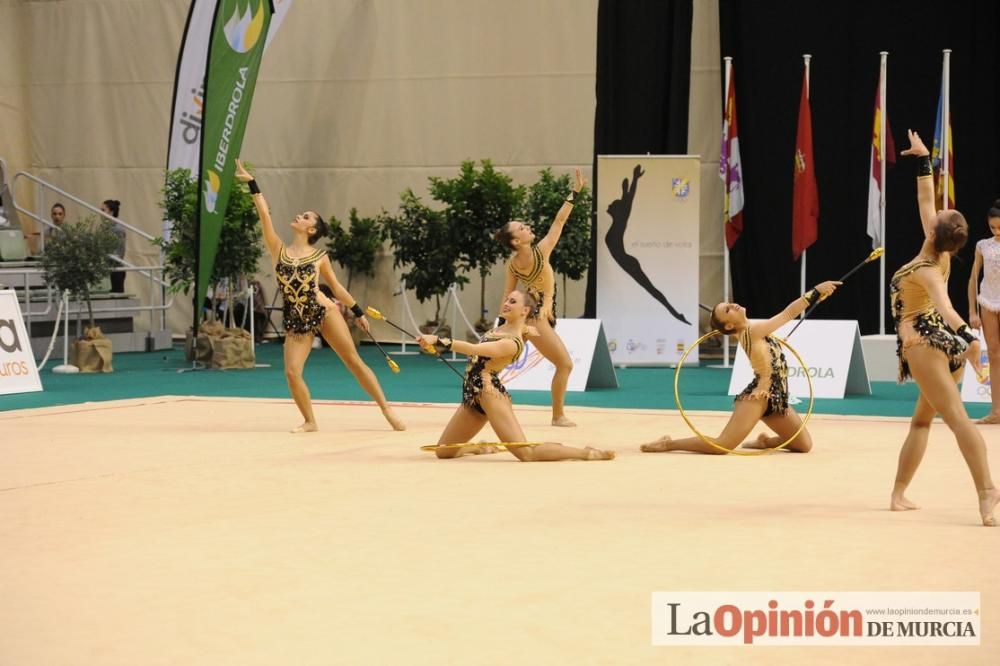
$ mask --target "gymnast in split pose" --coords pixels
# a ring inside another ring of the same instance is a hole
[[[293,240],[288,246],[284,245],[275,231],[265,199],[252,175],[245,170],[241,162],[237,159],[236,178],[249,185],[262,226],[265,245],[275,264],[276,278],[283,293],[283,320],[286,333],[284,345],[284,363],[286,379],[293,399],[305,421],[291,432],[312,432],[318,429],[312,406],[310,393],[302,374],[316,334],[321,334],[366,392],[380,407],[383,415],[394,430],[405,430],[405,424],[391,409],[373,372],[360,358],[345,321],[334,302],[319,290],[320,278],[328,284],[339,301],[349,306],[356,316],[356,324],[367,332],[369,325],[362,309],[338,281],[326,252],[315,247],[315,242],[328,234],[328,226],[316,212],[308,211],[296,215],[290,224]]]
[[[754,373],[753,380],[736,398],[732,415],[720,435],[712,441],[725,449],[733,450],[742,443],[745,448],[763,449],[776,447],[793,435],[802,424],[800,417],[788,403],[787,362],[779,343],[772,335],[778,328],[795,318],[812,304],[831,295],[841,283],[827,280],[791,303],[780,313],[765,321],[750,322],[747,317],[745,308],[735,303],[720,303],[712,310],[710,325],[724,334],[736,337],[747,356]],[[675,440],[665,436],[641,446],[643,452],[685,451],[709,454],[725,453],[694,436]],[[812,449],[812,439],[807,429],[803,429],[784,450],[805,453]],[[759,420],[764,422],[776,435],[770,436],[762,432],[754,442],[743,443]]]
[[[894,273],[890,285],[891,308],[896,329],[900,382],[911,376],[919,386],[919,394],[907,436],[900,451],[895,481],[890,500],[890,509],[896,511],[918,509],[905,495],[926,450],[930,427],[935,414],[939,414],[953,434],[972,476],[978,495],[980,516],[984,526],[995,526],[993,511],[1000,497],[1000,491],[993,485],[983,437],[967,415],[957,385],[966,358],[980,371],[980,346],[978,340],[952,306],[947,289],[951,256],[965,245],[968,237],[968,224],[961,213],[952,209],[936,211],[934,186],[928,150],[916,132],[909,131],[910,147],[901,153],[918,157],[917,199],[924,240],[918,255]]]
[[[416,339],[423,349],[431,352],[438,343],[446,350],[452,350],[470,356],[464,375],[462,403],[455,412],[438,441],[438,447],[435,452],[438,458],[453,458],[468,454],[497,453],[497,446],[470,443],[464,446],[453,446],[467,443],[489,423],[508,451],[521,461],[534,462],[569,460],[612,460],[615,455],[613,451],[605,451],[590,447],[578,448],[549,442],[536,445],[516,444],[525,442],[526,437],[514,413],[509,395],[499,378],[499,373],[523,352],[523,336],[527,332],[534,338],[538,333],[525,323],[537,310],[538,304],[531,295],[515,290],[508,294],[500,310],[505,323],[485,334],[480,342],[476,344],[430,335],[421,335]]]
[[[551,385],[552,405],[552,426],[574,427],[576,425],[565,416],[565,396],[569,377],[573,367],[573,362],[563,342],[555,331],[556,283],[549,259],[562,233],[563,227],[571,214],[575,198],[585,183],[580,171],[576,169],[575,182],[571,192],[557,213],[547,235],[535,244],[535,236],[530,226],[519,220],[510,221],[495,234],[496,241],[514,254],[508,259],[504,295],[505,300],[521,281],[538,305],[527,322],[537,330],[539,335],[531,340],[540,353],[556,367]]]
[[[671,313],[672,316],[686,324],[690,324],[683,314],[675,309],[660,290],[656,288],[643,270],[638,260],[626,252],[624,237],[630,216],[639,178],[644,174],[640,165],[635,165],[631,186],[627,178],[622,181],[622,197],[609,204],[607,211],[613,220],[605,237],[605,243],[612,257],[625,272]]]
[[[1000,199],[997,199],[987,213],[987,222],[992,237],[980,240],[976,245],[974,263],[971,271],[968,288],[969,323],[972,328],[981,329],[986,346],[989,359],[990,386],[1000,386]],[[991,391],[991,411],[976,422],[982,424],[1000,424],[1000,391]],[[981,269],[984,273],[980,289],[976,289]]]

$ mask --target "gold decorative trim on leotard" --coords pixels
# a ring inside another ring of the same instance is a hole
[[[507,263],[508,271],[523,282],[527,287],[533,287],[535,282],[539,279],[545,266],[545,261],[543,256],[537,245],[532,245],[532,265],[528,272],[522,272],[515,267],[514,262],[514,257],[510,258]]]
[[[740,335],[740,344],[743,348],[748,358],[749,358],[752,348],[752,339],[751,335],[750,326],[748,325],[743,331]]]
[[[294,311],[300,319],[306,320],[310,319],[309,309],[315,309],[316,295],[319,274],[315,267],[308,271],[302,271],[305,266],[313,266],[327,254],[325,250],[317,249],[304,257],[298,258],[288,255],[286,246],[282,245],[280,249],[275,275],[284,296],[286,307]],[[286,270],[279,270],[283,265]]]

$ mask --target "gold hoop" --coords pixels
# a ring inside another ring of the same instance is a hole
[[[421,446],[420,449],[423,451],[433,452],[439,449],[455,449],[470,446],[494,446],[501,450],[505,450],[509,447],[514,446],[520,447],[525,446],[533,447],[542,445],[542,442],[480,442],[476,443],[470,442],[465,443],[451,444],[444,444],[440,445],[434,444]]]
[[[810,418],[814,407],[814,391],[812,382],[808,372],[808,367],[797,351],[783,339],[776,336],[771,336],[791,352],[804,370],[809,389],[809,402],[807,410],[798,429],[788,439],[778,446],[757,451],[739,451],[721,446],[698,430],[687,416],[683,408],[679,394],[679,379],[683,365],[690,352],[706,340],[721,333],[719,330],[714,330],[701,337],[685,350],[675,370],[674,390],[676,406],[686,424],[703,442],[727,454],[746,456],[756,456],[769,454],[784,448],[797,438],[804,429]]]

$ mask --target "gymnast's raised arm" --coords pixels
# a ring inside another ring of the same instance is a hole
[[[571,214],[573,209],[574,203],[576,197],[582,189],[586,181],[583,177],[580,170],[576,168],[575,175],[575,182],[573,186],[572,191],[558,211],[548,232],[544,238],[538,242],[538,247],[546,258],[550,255],[560,237],[564,226]]]
[[[917,198],[920,217],[925,238],[929,237],[937,223],[937,212],[935,208],[935,196],[933,180],[929,157],[929,151],[917,133],[908,129],[908,134],[911,146],[900,154],[915,156],[921,161],[917,182]]]
[[[281,248],[281,241],[274,229],[266,201],[256,184],[254,177],[246,171],[241,161],[236,159],[236,167],[235,176],[239,180],[250,185],[251,194],[262,225],[264,242],[269,253],[275,261]]]
[[[752,335],[756,338],[763,338],[771,334],[783,325],[796,317],[813,304],[831,295],[842,282],[836,281],[827,281],[821,283],[805,294],[793,301],[782,311],[768,320],[754,325],[751,329]]]

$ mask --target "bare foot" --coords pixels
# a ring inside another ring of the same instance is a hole
[[[976,423],[981,424],[1000,424],[1000,415],[994,412],[990,412],[985,416],[976,421]]]
[[[552,418],[551,426],[562,427],[576,427],[576,423],[571,421],[564,415]]]
[[[602,450],[587,446],[584,449],[586,456],[585,460],[613,460],[616,455],[614,451],[608,450]]]
[[[994,509],[1000,500],[1000,489],[992,488],[980,493],[980,510],[982,521],[984,526],[991,527],[997,526],[997,522],[993,514]]]
[[[406,431],[406,424],[397,416],[391,408],[387,407],[382,409],[383,415],[395,431]]]
[[[476,455],[498,454],[500,450],[498,446],[487,444],[474,444],[462,448],[462,453]]]
[[[292,433],[298,433],[313,432],[318,431],[318,427],[316,423],[307,421],[302,423],[301,425],[295,428],[290,431]]]
[[[756,440],[749,442],[742,443],[742,448],[751,449],[765,449],[774,448],[769,444],[770,437],[765,433],[760,433],[756,439]]]
[[[899,511],[916,510],[920,507],[901,494],[896,494],[894,493],[891,498],[890,507],[890,511]]]
[[[666,435],[656,440],[642,445],[641,445],[640,450],[644,452],[665,452],[670,450],[669,447],[672,439]]]

